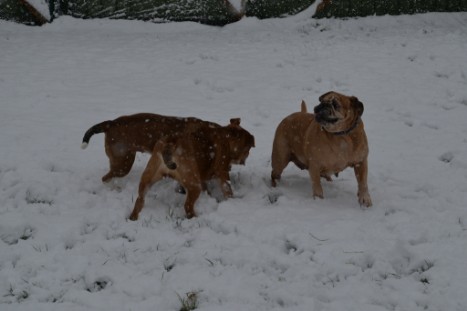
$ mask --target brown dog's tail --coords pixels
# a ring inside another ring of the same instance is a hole
[[[112,125],[112,121],[104,121],[104,122],[97,124],[93,126],[89,129],[86,132],[83,138],[81,148],[84,149],[86,148],[88,144],[91,137],[95,134],[101,133],[105,133],[108,128]]]
[[[304,100],[302,100],[301,105],[301,112],[303,113],[307,113],[307,109],[306,104]]]
[[[162,152],[162,157],[165,164],[169,169],[174,170],[177,168],[177,164],[173,161],[173,157],[172,157],[174,149],[174,145],[171,143],[167,143],[164,147],[164,148]]]

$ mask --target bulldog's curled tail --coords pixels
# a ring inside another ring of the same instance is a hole
[[[301,113],[307,113],[307,109],[306,104],[304,100],[302,100],[301,105]]]
[[[167,143],[164,147],[163,151],[162,152],[162,158],[165,164],[170,170],[174,170],[177,168],[177,164],[173,161],[173,157],[172,157],[174,149],[175,146],[173,144],[169,143]]]
[[[112,121],[104,121],[89,128],[84,135],[82,142],[81,148],[84,149],[88,146],[90,138],[95,134],[104,133],[111,127],[112,123]]]

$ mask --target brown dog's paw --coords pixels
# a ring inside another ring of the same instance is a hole
[[[186,215],[187,219],[190,219],[196,217],[196,214],[193,212],[187,212]]]
[[[366,193],[362,194],[358,194],[358,197],[359,203],[361,206],[370,207],[372,206],[372,201],[370,196],[369,193]]]
[[[129,220],[134,221],[138,220],[138,215],[131,214],[129,218]]]

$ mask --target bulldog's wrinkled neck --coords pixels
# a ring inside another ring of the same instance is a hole
[[[346,135],[350,133],[360,124],[361,120],[360,116],[359,118],[358,116],[354,122],[351,127],[345,130],[337,132],[329,132],[332,134],[337,136],[341,136]]]

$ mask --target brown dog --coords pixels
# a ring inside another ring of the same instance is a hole
[[[133,210],[130,216],[130,220],[137,220],[138,216],[144,205],[145,195],[149,188],[155,183],[165,177],[173,178],[180,183],[186,192],[186,198],[184,206],[187,218],[195,217],[194,205],[201,192],[205,190],[209,192],[220,189],[224,198],[232,197],[232,192],[229,182],[230,164],[244,164],[250,150],[254,145],[254,137],[240,126],[240,119],[232,119],[230,125],[222,127],[214,127],[207,125],[200,126],[190,124],[182,135],[169,135],[156,143],[150,159],[140,181],[138,196]],[[210,187],[214,184],[214,188]]]
[[[91,127],[85,134],[83,138],[82,149],[86,148],[90,139],[94,134],[105,133],[105,151],[109,159],[110,165],[110,171],[102,177],[102,182],[107,182],[116,177],[123,177],[128,174],[135,160],[136,152],[152,152],[157,141],[167,135],[174,133],[183,132],[187,126],[199,126],[207,124],[213,127],[221,127],[218,124],[201,120],[196,118],[183,118],[146,113],[140,113],[127,116],[123,116],[111,121],[105,121]]]
[[[368,190],[367,182],[368,164],[367,159],[369,150],[363,123],[361,119],[364,109],[363,104],[354,96],[348,96],[334,92],[329,92],[319,97],[320,104],[314,108],[314,114],[307,113],[305,104],[303,101],[301,112],[294,113],[284,119],[279,125],[276,131],[273,145],[271,181],[274,187],[281,176],[282,172],[291,160],[300,168],[308,170],[312,183],[313,197],[323,198],[323,191],[320,181],[320,176],[330,180],[330,175],[339,173],[348,167],[353,167],[358,184],[358,199],[360,204],[370,207],[372,203]]]

